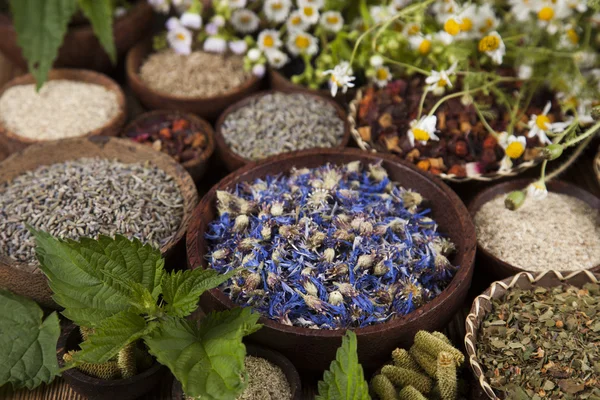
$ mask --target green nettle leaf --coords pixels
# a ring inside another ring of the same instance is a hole
[[[15,29],[17,33],[17,41],[22,50],[23,56],[27,61],[29,70],[36,79],[38,89],[43,85],[55,60],[67,30],[68,24],[77,8],[77,0],[11,0],[10,5]]]
[[[176,378],[181,384],[186,395],[201,398],[205,400],[235,400],[245,387],[244,371],[245,347],[242,341],[243,336],[253,333],[261,327],[257,322],[259,315],[246,308],[237,308],[229,311],[211,314],[201,321],[199,328],[185,320],[169,317],[161,323],[161,326],[144,339],[149,349],[161,364],[168,366]]]
[[[207,290],[217,287],[233,276],[238,271],[233,271],[228,274],[219,275],[216,270],[198,268],[193,270],[179,271],[164,275],[162,283],[163,295],[163,299],[168,303],[165,309],[170,315],[184,317],[192,313],[197,307],[199,297]]]
[[[31,389],[43,383],[50,383],[55,376],[59,374],[59,368],[56,356],[56,345],[60,332],[60,328],[57,313],[52,313],[42,322],[43,312],[39,306],[33,301],[0,289],[0,361],[0,386],[9,383],[18,388],[23,387]]]
[[[315,400],[370,400],[368,385],[364,378],[363,370],[358,360],[356,335],[351,331],[347,331],[341,346],[337,351],[336,356],[336,360],[331,363],[329,371],[325,371],[323,381],[318,382],[318,390],[319,394]]]
[[[113,63],[116,63],[116,52],[113,33],[113,8],[110,1],[106,0],[78,0],[81,9],[84,14],[90,21],[94,32]]]

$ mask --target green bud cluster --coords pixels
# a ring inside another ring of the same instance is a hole
[[[116,361],[110,361],[100,364],[84,363],[77,366],[79,370],[87,375],[101,379],[108,380],[118,379],[121,378],[121,372],[118,365]],[[63,355],[63,360],[67,363],[73,362],[73,355],[77,352],[71,351]]]
[[[372,389],[374,393],[378,396],[380,400],[398,400],[398,396],[395,388],[391,381],[384,375],[378,374],[372,379],[371,384]]]
[[[431,392],[433,386],[430,378],[417,372],[405,368],[397,367],[393,365],[387,365],[382,368],[381,373],[384,375],[396,386],[403,387],[411,385],[423,394],[427,394]]]
[[[465,360],[464,354],[460,351],[448,343],[434,336],[430,333],[425,331],[419,331],[415,336],[414,344],[420,349],[437,358],[440,352],[444,351],[450,353],[454,359],[457,365],[462,365]]]
[[[407,386],[401,390],[399,394],[399,400],[426,400],[428,399],[416,389],[412,386]]]
[[[436,377],[442,400],[455,400],[457,395],[457,379],[456,364],[452,354],[442,351],[437,358],[437,366]]]
[[[395,365],[402,368],[409,369],[414,371],[419,372],[419,366],[415,360],[411,356],[407,350],[398,348],[392,352],[392,358]]]

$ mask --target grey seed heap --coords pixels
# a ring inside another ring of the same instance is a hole
[[[337,146],[341,143],[345,127],[344,122],[338,115],[335,107],[324,100],[298,93],[293,94],[273,93],[255,99],[243,107],[229,114],[224,121],[221,129],[224,139],[233,152],[246,159],[257,160],[273,155],[293,151],[314,148],[328,148]]]
[[[33,271],[37,270],[33,239],[26,227],[26,223],[60,238],[76,239],[83,236],[97,238],[100,234],[111,236],[118,234],[139,239],[156,247],[164,245],[179,228],[183,215],[183,197],[174,179],[150,163],[125,164],[112,160],[93,158],[83,158],[78,160],[39,167],[0,185],[0,254],[25,264],[23,267]]]

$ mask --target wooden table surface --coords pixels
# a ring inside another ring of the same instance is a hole
[[[73,391],[62,379],[58,378],[51,385],[43,386],[31,391],[24,390],[14,391],[9,387],[0,388],[0,399],[13,400],[86,400]],[[574,183],[599,197],[600,197],[600,188],[593,171],[593,159],[599,144],[596,139],[569,169],[558,178]],[[464,309],[460,310],[446,329],[446,333],[457,346],[462,347],[464,335],[464,323],[472,299],[487,288],[491,282],[478,274],[476,265],[474,279],[467,302]],[[451,184],[451,186],[466,203],[478,192],[492,184],[488,183],[467,183],[465,184]],[[225,175],[225,171],[215,159],[212,168],[198,188],[201,195],[205,193],[212,185]],[[144,396],[142,400],[165,400],[170,399],[172,380],[171,376],[166,376],[163,381],[154,392]],[[303,393],[302,400],[313,400],[315,396],[318,377],[303,374]],[[13,77],[22,73],[7,62],[0,53],[0,86]],[[131,94],[127,92],[129,114],[131,118],[144,111]],[[536,168],[525,173],[522,177],[537,177],[539,172]],[[473,400],[483,398],[479,391],[475,391],[472,395]],[[0,161],[4,158],[0,148]],[[471,375],[467,370],[465,376]]]

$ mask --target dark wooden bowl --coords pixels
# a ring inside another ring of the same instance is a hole
[[[162,246],[161,251],[166,260],[167,267],[181,263],[181,259],[184,252],[184,236],[198,198],[196,187],[192,179],[185,169],[171,157],[166,154],[155,151],[151,147],[136,143],[131,140],[100,136],[94,136],[86,138],[79,138],[56,141],[33,145],[19,152],[15,153],[0,163],[0,185],[28,171],[34,170],[41,165],[47,165],[87,157],[99,157],[118,160],[127,163],[150,161],[175,179],[181,191],[184,201],[184,213],[181,225],[169,242]],[[17,262],[7,257],[0,256],[0,286],[19,294],[33,299],[42,305],[53,308],[58,308],[51,297],[52,293],[48,286],[46,276],[38,270]]]
[[[478,244],[477,249],[477,264],[483,273],[494,280],[501,280],[519,273],[528,271],[510,264],[500,259]],[[469,204],[468,209],[474,221],[475,216],[484,204],[500,195],[507,194],[513,191],[526,188],[532,181],[527,179],[520,179],[501,183],[490,187],[478,194]],[[595,210],[600,210],[600,199],[588,192],[573,184],[561,181],[552,180],[546,183],[548,191],[558,193],[564,194],[575,197],[583,201]],[[600,265],[589,269],[593,272],[600,272]]]
[[[145,107],[152,110],[159,109],[178,110],[197,114],[201,117],[210,120],[214,120],[230,105],[240,100],[257,91],[261,84],[261,80],[254,76],[250,77],[244,84],[226,93],[217,96],[207,97],[188,97],[172,95],[154,90],[147,86],[142,80],[139,74],[139,71],[144,61],[152,51],[152,40],[143,40],[134,46],[129,52],[126,59],[126,70],[128,83],[134,93]]]
[[[217,216],[216,204],[216,191],[230,189],[240,182],[250,182],[267,175],[281,173],[295,167],[315,167],[329,163],[339,164],[359,160],[365,163],[382,162],[391,179],[408,188],[416,190],[428,200],[432,210],[431,217],[437,221],[441,231],[455,243],[457,252],[451,261],[460,267],[454,278],[443,292],[430,302],[408,315],[380,324],[354,330],[358,338],[358,349],[360,361],[365,369],[375,369],[387,361],[392,351],[397,347],[410,347],[415,334],[420,330],[438,330],[446,325],[463,303],[471,283],[476,247],[475,230],[467,209],[455,193],[440,180],[420,171],[415,167],[390,155],[371,154],[357,149],[315,149],[272,157],[261,163],[248,165],[224,178],[205,195],[196,209],[187,234],[187,249],[189,268],[209,268],[206,260],[207,244],[204,236],[208,226]],[[265,327],[251,336],[250,340],[284,353],[298,368],[322,371],[327,369],[341,343],[345,330],[322,330],[283,325],[261,316],[260,321]],[[199,302],[205,311],[230,309],[237,306],[219,288],[204,292]]]
[[[116,136],[121,130],[126,120],[127,114],[125,95],[118,84],[113,80],[107,76],[97,72],[87,70],[67,69],[56,69],[50,71],[48,80],[67,80],[94,84],[100,85],[116,94],[118,105],[118,111],[116,115],[102,126],[79,137],[92,136]],[[0,120],[0,147],[4,147],[5,151],[9,154],[23,149],[30,145],[37,143],[48,143],[48,140],[36,140],[20,136],[9,130]],[[11,87],[35,83],[35,78],[30,74],[17,77],[6,83],[0,90],[0,97]]]
[[[121,134],[122,137],[126,137],[127,133],[140,127],[149,127],[154,123],[169,120],[171,121],[180,118],[190,121],[192,128],[206,135],[207,142],[207,147],[196,157],[180,164],[189,172],[195,182],[199,182],[202,178],[206,171],[208,164],[210,158],[214,152],[215,148],[214,132],[212,127],[208,122],[194,114],[171,110],[156,110],[142,114],[136,118],[125,127]]]
[[[477,381],[489,399],[499,400],[499,398],[487,381],[483,368],[479,363],[477,355],[477,340],[481,324],[491,310],[491,299],[502,299],[508,291],[515,289],[530,290],[539,287],[550,288],[565,285],[570,285],[582,288],[586,283],[600,283],[600,274],[594,274],[588,271],[575,272],[568,275],[555,271],[549,271],[538,274],[532,274],[523,272],[492,284],[484,293],[475,299],[466,321],[466,333],[464,341],[470,367]]]
[[[246,106],[253,101],[258,98],[275,93],[280,92],[276,90],[271,90],[260,92],[244,99],[228,107],[221,115],[217,121],[215,127],[215,137],[218,155],[229,171],[234,171],[243,166],[255,162],[255,161],[244,158],[232,151],[226,142],[222,132],[222,127],[227,117],[232,113]],[[344,131],[341,142],[333,148],[344,148],[348,145],[351,135],[346,112],[337,102],[330,98],[326,98],[304,90],[299,91],[287,90],[282,93],[301,93],[307,96],[310,96],[316,100],[324,101],[335,107],[337,114],[344,124]],[[252,135],[252,132],[247,133]]]
[[[268,73],[269,84],[271,89],[284,92],[304,92],[323,97],[328,99],[332,99],[340,105],[346,108],[356,95],[356,90],[351,88],[345,93],[339,91],[335,98],[331,96],[330,90],[326,89],[313,89],[291,82],[285,75],[273,68],[269,68]]]
[[[290,386],[292,396],[291,400],[300,400],[302,392],[301,387],[301,380],[298,372],[289,359],[277,352],[264,347],[252,344],[246,344],[246,354],[248,355],[265,359],[278,367],[283,371]],[[184,395],[181,384],[176,380],[174,380],[172,390],[172,400],[180,400],[184,399]]]
[[[53,66],[57,68],[82,68],[105,72],[111,72],[115,68],[96,37],[89,23],[70,25],[65,36],[57,58]],[[144,0],[139,0],[125,15],[114,20],[113,31],[115,45],[118,57],[122,58],[131,47],[150,32],[153,16],[152,7]],[[27,69],[27,63],[16,40],[17,36],[12,21],[8,15],[0,13],[0,52],[4,53],[11,61],[23,69]]]
[[[155,361],[155,363],[148,369],[131,378],[123,379],[106,380],[90,376],[74,368],[62,372],[62,377],[73,390],[89,400],[134,400],[151,391],[161,380],[167,369]],[[79,328],[74,324],[70,324],[62,330],[57,345],[57,358],[60,366],[64,367],[63,355],[71,350],[77,350],[82,340],[79,332]]]

